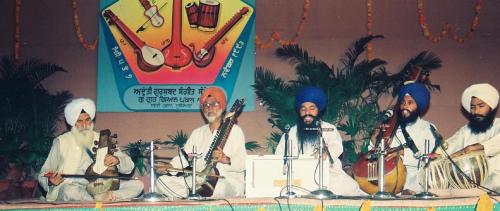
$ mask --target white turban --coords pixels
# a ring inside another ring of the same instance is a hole
[[[495,109],[497,107],[499,100],[499,93],[496,88],[495,89],[492,85],[485,83],[481,83],[483,84],[476,84],[471,86],[464,90],[461,101],[463,108],[467,110],[470,114],[470,108],[471,98],[474,97],[478,98],[485,102],[491,109]]]
[[[93,120],[95,116],[96,109],[94,101],[90,99],[86,98],[76,98],[78,99],[74,99],[68,104],[67,104],[64,110],[65,118],[67,123],[71,126],[75,126],[75,125],[82,110],[84,110],[90,117]]]

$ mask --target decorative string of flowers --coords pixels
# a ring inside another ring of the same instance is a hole
[[[464,37],[460,37],[456,31],[453,25],[447,22],[446,21],[439,35],[434,35],[429,31],[428,26],[424,12],[424,0],[418,0],[417,4],[418,8],[418,13],[420,26],[422,30],[424,36],[429,40],[434,43],[438,42],[446,36],[451,36],[453,40],[459,43],[464,43],[465,39]],[[477,28],[479,24],[479,17],[483,1],[484,0],[477,0],[474,8],[475,12],[471,25],[470,29],[466,36],[468,39],[472,39]]]
[[[373,34],[372,29],[373,25],[372,6],[372,0],[367,0],[367,24],[366,22],[367,30],[367,35],[369,36]],[[372,60],[373,56],[373,45],[370,41],[367,45],[367,50],[366,52],[367,60]]]
[[[300,23],[292,39],[288,40],[286,40],[282,39],[280,33],[275,31],[272,32],[270,37],[267,41],[263,42],[262,41],[258,35],[255,36],[255,43],[258,48],[263,49],[271,47],[273,42],[274,41],[278,42],[281,45],[285,45],[292,44],[296,43],[298,38],[302,33],[304,29],[305,23],[307,19],[311,0],[304,0],[303,9],[303,11]]]
[[[20,56],[20,13],[22,0],[16,0],[15,3],[15,33],[14,38],[15,42],[14,57],[16,61],[18,61]]]
[[[77,5],[76,0],[72,0],[72,4],[73,20],[76,35],[79,41],[84,48],[88,50],[95,50],[97,45],[98,40],[97,36],[94,41],[94,42],[90,44],[85,42],[84,38],[81,32],[80,23],[79,17],[77,11]]]

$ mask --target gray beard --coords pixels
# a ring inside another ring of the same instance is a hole
[[[92,124],[89,128],[81,130],[75,127],[75,126],[71,128],[71,132],[75,139],[77,144],[81,147],[85,149],[90,149],[93,147],[94,143],[94,134],[93,127],[94,125]]]

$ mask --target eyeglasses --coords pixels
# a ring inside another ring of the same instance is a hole
[[[220,107],[221,104],[218,102],[212,102],[208,103],[205,103],[202,105],[203,109],[209,109],[211,107],[216,108]]]

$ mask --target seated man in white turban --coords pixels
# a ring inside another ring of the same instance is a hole
[[[495,117],[497,112],[497,107],[499,100],[499,91],[489,84],[484,83],[473,85],[467,88],[463,93],[461,101],[462,106],[467,112],[467,116],[469,123],[461,128],[451,137],[445,141],[447,147],[446,151],[450,154],[455,152],[454,156],[458,156],[462,154],[466,154],[473,151],[484,150],[489,166],[489,174],[485,182],[485,186],[496,191],[500,191],[500,165],[497,164],[500,163],[500,119]]]
[[[40,184],[47,193],[46,201],[108,201],[128,199],[138,196],[143,190],[143,182],[136,180],[121,180],[119,189],[114,191],[109,191],[93,196],[86,189],[89,182],[83,178],[65,178],[63,174],[71,174],[84,175],[86,170],[94,162],[90,156],[94,142],[99,139],[99,134],[93,131],[93,120],[95,116],[96,109],[93,101],[89,99],[81,98],[72,100],[66,107],[64,111],[66,122],[71,126],[71,130],[57,137],[54,141],[47,159],[41,169],[38,179]],[[107,154],[104,160],[104,166],[117,166],[118,172],[124,174],[128,174],[132,172],[134,168],[134,164],[130,157],[119,150],[112,155]]]

